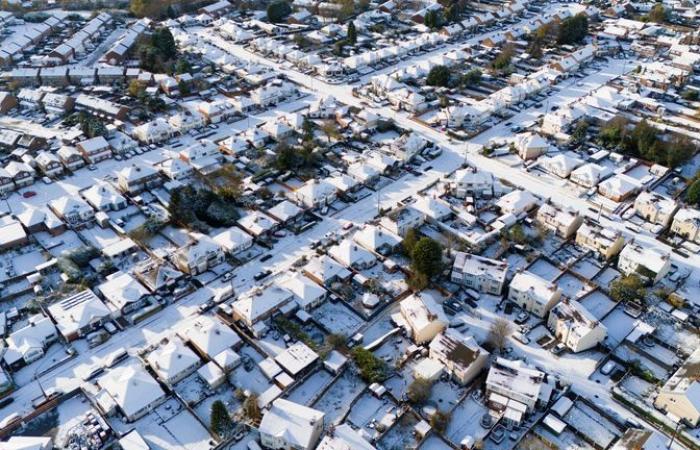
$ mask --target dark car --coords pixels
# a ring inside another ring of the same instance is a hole
[[[271,272],[270,270],[267,270],[259,272],[253,277],[255,281],[259,281],[265,278],[271,274]]]
[[[263,262],[264,262],[272,258],[272,254],[269,253],[261,257],[260,261]]]

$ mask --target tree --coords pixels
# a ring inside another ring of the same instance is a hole
[[[430,29],[434,29],[439,28],[442,24],[443,20],[442,16],[441,11],[432,9],[425,13],[424,20],[424,25]]]
[[[687,191],[686,196],[686,200],[689,204],[696,205],[700,204],[700,180],[695,180],[690,186]]]
[[[352,356],[355,363],[358,367],[360,371],[360,375],[362,379],[369,383],[380,382],[384,381],[387,377],[387,371],[386,364],[382,360],[378,358],[370,351],[359,346],[352,349]]]
[[[579,145],[583,143],[587,135],[589,124],[587,120],[581,118],[577,123],[572,133],[571,132],[571,137],[570,142],[575,145]]]
[[[127,90],[129,96],[137,98],[138,97],[144,93],[145,89],[145,87],[143,83],[138,80],[135,79],[130,81]]]
[[[416,244],[411,255],[413,268],[416,272],[424,274],[428,279],[440,273],[442,269],[442,246],[436,241],[427,237],[422,237]]]
[[[433,67],[432,67],[426,78],[426,84],[430,86],[436,86],[445,87],[448,85],[450,77],[450,71],[446,66],[438,65]]]
[[[347,37],[346,41],[351,45],[355,45],[357,41],[357,33],[355,25],[353,21],[348,22],[347,31]]]
[[[614,280],[610,285],[610,295],[612,299],[618,302],[628,302],[636,300],[644,301],[646,294],[646,290],[642,278],[636,274],[630,274]]]
[[[220,436],[222,436],[232,429],[233,423],[229,414],[224,404],[221,400],[215,400],[211,406],[210,423],[210,427],[213,432]]]
[[[420,291],[424,289],[428,286],[429,282],[428,278],[425,274],[418,272],[414,272],[416,273],[411,274],[407,280],[407,283],[410,288],[415,291]]]
[[[429,398],[432,387],[432,383],[428,380],[424,378],[418,377],[411,382],[412,383],[408,386],[406,394],[409,401],[410,402],[415,405],[421,405],[425,403]]]
[[[568,18],[561,22],[557,36],[557,44],[562,45],[569,45],[582,43],[588,33],[588,19],[586,15],[582,13],[576,15]]]
[[[461,79],[461,82],[464,87],[470,87],[477,86],[481,82],[482,74],[481,70],[475,68],[464,74]]]
[[[338,14],[339,15],[339,19],[343,20],[353,15],[355,10],[354,0],[339,0],[341,7]]]
[[[157,49],[160,53],[160,56],[165,60],[169,60],[173,58],[177,55],[177,47],[173,36],[168,27],[160,27],[154,31],[151,37],[151,45]]]
[[[661,3],[656,3],[652,8],[647,17],[649,21],[660,23],[664,23],[668,21],[669,17],[669,13],[666,9]]]
[[[242,407],[244,417],[253,422],[259,422],[262,417],[260,409],[258,405],[258,398],[256,394],[252,393],[245,400]]]
[[[402,242],[402,248],[405,254],[410,257],[412,254],[414,248],[419,239],[418,231],[414,228],[408,229],[404,238]]]
[[[510,65],[512,58],[515,53],[515,49],[513,44],[505,44],[498,55],[491,63],[492,69],[496,71],[501,72],[505,71]]]
[[[511,324],[508,320],[499,317],[490,325],[487,341],[493,346],[494,349],[501,350],[504,348],[508,338],[512,332]]]
[[[285,1],[275,1],[277,2],[270,3],[267,8],[267,13],[268,21],[272,23],[276,23],[280,22],[288,16],[292,11],[291,6]]]
[[[320,127],[321,132],[325,135],[327,139],[330,145],[332,139],[340,139],[340,134],[337,123],[333,120],[325,120]]]

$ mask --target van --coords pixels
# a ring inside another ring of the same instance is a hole
[[[111,368],[128,357],[128,353],[125,349],[121,349],[109,355],[106,359],[106,367]]]
[[[5,418],[1,421],[0,422],[0,429],[3,429],[12,425],[16,423],[22,419],[20,415],[16,412],[11,414]]]

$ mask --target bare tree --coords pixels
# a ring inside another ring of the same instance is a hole
[[[487,341],[496,349],[501,350],[504,348],[508,338],[512,332],[512,328],[510,322],[503,318],[497,318],[491,325],[488,336]]]

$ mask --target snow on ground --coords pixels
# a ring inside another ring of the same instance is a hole
[[[337,380],[312,406],[314,409],[322,411],[326,414],[325,419],[325,427],[337,422],[345,415],[353,400],[366,388],[366,384],[350,371],[346,370]]]
[[[305,379],[302,383],[293,388],[293,389],[287,397],[288,400],[299,404],[308,405],[314,398],[333,378],[331,374],[325,370],[317,370],[314,374]]]

